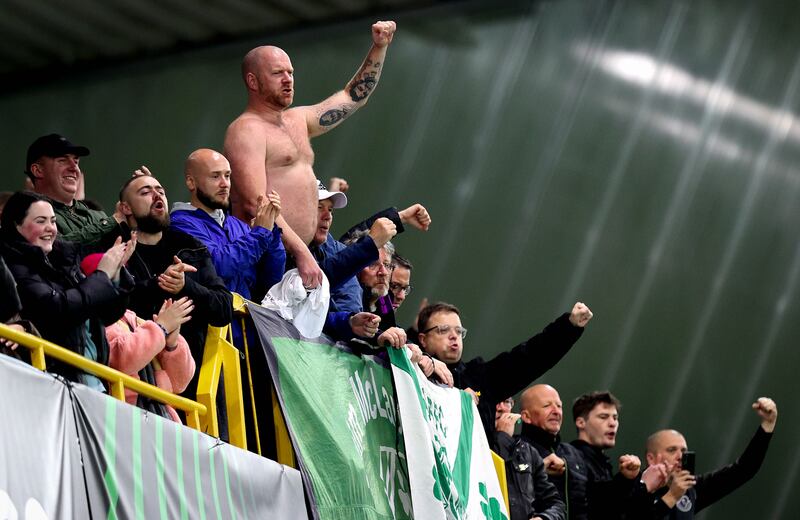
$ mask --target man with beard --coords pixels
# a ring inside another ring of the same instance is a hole
[[[275,218],[281,213],[280,196],[274,191],[265,197],[260,197],[256,215],[248,224],[229,214],[229,202],[231,169],[228,160],[216,151],[208,149],[198,149],[188,156],[185,162],[185,183],[191,194],[191,203],[175,203],[171,213],[171,226],[200,240],[208,249],[218,275],[223,279],[228,289],[254,301],[260,301],[272,285],[280,281],[284,271],[286,257],[281,238],[281,229],[275,225]]]
[[[181,331],[188,343],[197,366],[201,366],[208,325],[223,326],[232,321],[232,296],[216,272],[207,248],[195,238],[169,226],[170,222],[167,197],[161,184],[143,167],[145,174],[134,176],[125,183],[119,194],[119,208],[131,230],[138,230],[137,248],[126,267],[136,279],[136,286],[131,295],[129,307],[138,315],[144,317],[156,315],[166,299],[176,299],[187,296],[194,302],[195,308],[190,321],[181,326]],[[182,395],[195,399],[199,370]]]
[[[334,128],[367,102],[380,77],[388,47],[396,29],[396,23],[389,21],[379,21],[372,25],[373,45],[359,70],[343,89],[315,105],[290,108],[294,93],[293,65],[285,51],[273,46],[260,46],[247,53],[242,64],[242,73],[248,96],[247,108],[228,128],[225,136],[224,153],[231,161],[234,182],[232,194],[233,214],[247,222],[256,215],[259,195],[265,196],[273,188],[283,199],[284,216],[277,221],[283,232],[286,249],[293,257],[306,287],[315,287],[322,282],[322,272],[308,249],[316,229],[317,183],[313,168],[314,154],[309,140]]]
[[[248,224],[229,214],[229,202],[231,169],[228,159],[212,149],[198,149],[190,154],[185,162],[185,183],[191,194],[191,203],[175,203],[171,215],[171,227],[197,238],[207,247],[217,272],[229,290],[254,301],[260,301],[272,285],[281,280],[287,257],[281,240],[281,230],[274,222],[280,211],[280,197],[274,191],[265,198],[260,197],[256,215]],[[249,358],[240,357],[243,381],[254,388],[255,403],[251,403],[251,392],[242,392],[245,410],[251,410],[254,404],[260,438],[256,440],[256,429],[249,413],[245,424],[249,446],[254,449],[261,444],[266,456],[275,459],[272,407],[269,378],[264,376],[269,370],[261,348],[249,348]],[[243,331],[239,319],[232,321],[233,345],[244,351]],[[248,342],[251,346],[260,344],[255,327],[247,327]]]
[[[115,214],[113,218],[100,211],[89,208],[83,201],[78,199],[83,177],[79,164],[82,157],[89,155],[89,149],[83,146],[75,145],[59,134],[49,134],[38,138],[28,147],[25,173],[32,182],[33,190],[49,199],[54,208],[60,239],[81,243],[99,251],[107,249],[123,231],[119,224],[123,219],[121,215]]]
[[[387,242],[379,250],[378,260],[366,266],[358,273],[357,278],[362,288],[363,294],[363,310],[374,314],[380,317],[380,327],[384,330],[396,326],[396,321],[388,294],[389,290],[389,280],[391,275],[394,246],[391,242]]]

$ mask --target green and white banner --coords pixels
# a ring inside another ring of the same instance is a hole
[[[440,386],[429,382],[417,365],[411,363],[405,352],[389,348],[400,415],[407,445],[414,447],[413,452],[409,449],[408,460],[409,479],[415,511],[424,511],[424,519],[466,519],[507,520],[508,516],[484,431],[476,408],[470,395],[463,391]]]
[[[344,345],[333,343],[324,337],[313,340],[304,339],[292,325],[273,312],[256,305],[250,305],[249,310],[259,334],[298,458],[315,518],[342,520],[368,519],[372,520],[413,519],[405,456],[405,447],[397,418],[391,371],[386,360],[370,355],[356,355]]]
[[[326,520],[385,519],[507,519],[486,439],[477,413],[469,396],[458,390],[441,388],[430,383],[411,366],[403,351],[392,351],[392,361],[399,366],[393,370],[385,354],[333,342],[325,337],[309,340],[298,334],[294,327],[271,311],[252,305],[248,307],[259,334],[304,477],[314,517]]]

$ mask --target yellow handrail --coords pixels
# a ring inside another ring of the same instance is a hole
[[[186,413],[188,426],[199,430],[200,423],[199,416],[207,414],[207,406],[174,394],[130,376],[105,365],[100,364],[72,351],[39,337],[16,330],[0,323],[0,337],[8,338],[31,351],[31,361],[33,366],[44,371],[46,368],[45,355],[66,363],[107,381],[111,389],[110,394],[120,401],[125,401],[124,389],[128,388],[156,401],[169,405]]]
[[[224,375],[224,386],[228,426],[229,443],[247,450],[247,445],[243,405],[241,371],[239,359],[239,352],[226,337],[230,334],[230,325],[223,327],[209,327],[204,349],[197,389],[197,396],[198,402],[206,406],[208,413],[202,417],[201,428],[212,436],[219,437],[219,432],[216,402],[221,374]]]
[[[251,369],[249,347],[245,319],[249,313],[246,306],[250,304],[258,305],[250,300],[245,299],[240,295],[234,292],[233,306],[234,316],[240,318],[245,354],[248,386],[250,391],[252,408],[252,417],[257,453],[262,454],[262,450],[260,438],[261,433],[258,427],[258,421],[252,382],[253,376]],[[273,424],[275,435],[276,458],[278,462],[293,468],[297,468],[297,462],[287,427],[280,408],[274,386],[271,393]]]
[[[209,327],[199,374],[197,390],[197,402],[171,393],[107,366],[88,359],[83,356],[44,339],[9,327],[0,322],[0,336],[16,342],[30,350],[32,366],[46,371],[46,356],[54,358],[107,381],[109,385],[109,393],[118,400],[125,401],[125,387],[156,401],[170,405],[186,413],[187,425],[195,429],[219,437],[219,430],[216,403],[220,377],[224,375],[224,383],[230,444],[247,450],[247,441],[244,412],[242,378],[238,349],[231,342],[231,326],[219,327]],[[296,463],[286,427],[278,408],[274,410],[277,418],[275,424],[279,462],[295,467]],[[244,320],[248,313],[246,303],[252,303],[233,292],[233,307],[235,315],[242,320],[242,329],[245,333]],[[248,358],[248,384],[252,384]]]

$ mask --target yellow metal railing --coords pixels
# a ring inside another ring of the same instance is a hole
[[[125,401],[125,387],[135,391],[149,398],[168,405],[185,412],[187,419],[187,425],[195,429],[200,429],[200,416],[207,414],[207,407],[202,404],[166,391],[116,370],[88,359],[81,355],[39,337],[0,324],[0,337],[8,338],[31,351],[31,364],[42,371],[46,370],[45,356],[53,358],[78,368],[108,382],[111,395],[118,400]]]
[[[204,349],[197,390],[197,400],[207,408],[208,413],[201,418],[201,429],[215,437],[219,437],[218,417],[216,403],[221,375],[224,375],[224,386],[229,438],[230,443],[243,449],[247,449],[242,389],[241,370],[239,360],[239,351],[232,344],[230,340],[230,325],[221,328],[209,327]]]
[[[94,375],[108,382],[110,395],[125,402],[125,389],[128,388],[156,401],[167,404],[186,413],[188,427],[219,437],[218,413],[216,403],[220,380],[224,379],[224,386],[230,444],[247,450],[247,440],[243,399],[244,390],[239,358],[240,352],[232,343],[231,325],[223,327],[209,327],[197,386],[197,402],[168,392],[102,364],[97,363],[63,347],[36,336],[8,327],[0,322],[0,336],[11,340],[30,350],[32,366],[46,371],[46,357],[50,357]],[[278,462],[296,468],[296,461],[286,425],[284,421],[273,389],[272,402]],[[247,381],[252,403],[256,403],[253,388],[253,375],[250,368],[250,355],[246,335],[247,304],[251,303],[234,292],[233,297],[234,314],[241,320],[247,371]],[[255,404],[251,410],[255,436],[257,453],[262,454]]]
[[[240,320],[245,358],[247,385],[250,394],[251,414],[256,445],[255,452],[261,455],[262,451],[256,406],[256,399],[253,387],[253,377],[250,352],[246,325],[248,313],[247,305],[251,304],[258,305],[245,299],[238,294],[234,293],[233,305],[234,315]],[[276,458],[278,462],[293,468],[297,468],[296,460],[289,433],[280,408],[274,386],[271,393],[273,424],[275,434],[276,452]],[[241,393],[237,396],[241,401]]]
[[[97,363],[44,339],[9,327],[0,322],[0,336],[11,340],[30,350],[32,365],[41,370],[46,370],[45,355],[57,359],[107,381],[110,387],[110,394],[118,400],[125,401],[125,387],[135,391],[147,397],[185,412],[188,426],[216,437],[219,433],[216,400],[221,374],[224,380],[230,443],[243,449],[247,449],[242,378],[238,349],[232,343],[231,326],[219,327],[209,327],[198,383],[198,402],[168,392],[102,364]],[[296,468],[296,459],[286,425],[273,387],[271,396],[278,462]],[[244,341],[244,349],[247,381],[252,404],[255,400],[246,327],[247,306],[250,302],[234,292],[234,315],[240,319]],[[507,507],[508,498],[504,460],[492,451],[493,462]],[[261,454],[261,449],[255,403],[251,411],[255,435],[257,453]]]

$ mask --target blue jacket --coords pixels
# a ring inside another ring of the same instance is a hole
[[[326,242],[311,250],[328,279],[331,287],[331,299],[337,311],[362,312],[362,289],[356,278],[357,274],[365,267],[378,260],[378,251],[371,237],[367,236],[350,246],[346,246],[328,234]]]
[[[329,313],[323,330],[337,340],[348,340],[353,335],[349,325],[349,317],[362,311],[362,289],[356,278],[356,274],[366,266],[378,259],[378,250],[370,237],[366,237],[355,244],[348,247],[338,241],[328,234],[325,242],[318,246],[312,246],[311,251],[329,280],[331,288]]]
[[[273,284],[279,282],[284,272],[286,254],[281,239],[280,227],[275,226],[272,231],[259,226],[252,228],[234,216],[226,215],[222,226],[210,215],[205,211],[184,203],[176,203],[171,214],[171,226],[194,237],[207,247],[218,275],[223,279],[228,290],[238,293],[247,299],[262,298]]]

